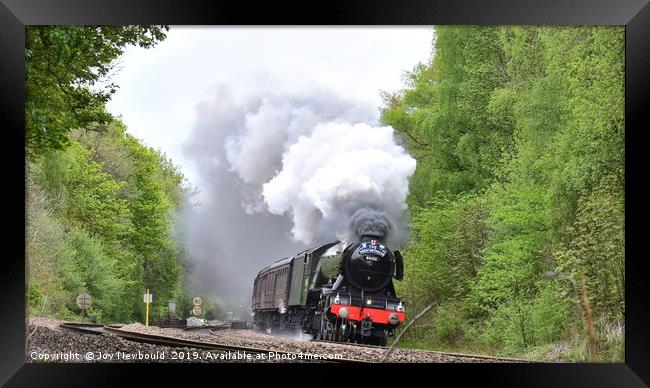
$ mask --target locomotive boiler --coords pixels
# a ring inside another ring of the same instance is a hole
[[[354,243],[337,241],[303,251],[292,257],[284,258],[261,270],[254,281],[252,304],[256,328],[271,330],[297,329],[310,334],[316,339],[344,342],[353,342],[386,345],[388,336],[394,336],[394,330],[406,319],[404,302],[395,294],[393,279],[401,280],[403,276],[403,261],[399,251],[392,251],[383,244],[380,236],[367,234]]]

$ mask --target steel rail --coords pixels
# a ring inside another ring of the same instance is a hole
[[[302,361],[346,363],[376,363],[376,361],[363,360],[346,358],[338,359],[308,359],[303,355],[300,359],[300,353],[257,348],[185,339],[176,337],[150,334],[123,330],[120,325],[107,325],[71,322],[66,322],[59,325],[64,329],[77,332],[82,334],[97,335],[113,334],[129,340],[174,347],[186,347],[219,351],[237,351],[255,354],[265,354],[274,353],[282,356],[295,357],[291,360]],[[505,357],[434,351],[415,349],[406,349],[416,351],[468,359],[476,359],[525,363],[546,363],[544,361]],[[374,345],[316,340],[310,342],[326,343],[336,345],[347,345],[353,347],[387,350],[386,347]],[[213,328],[209,332],[214,335]]]
[[[207,326],[190,326],[182,328],[182,330],[187,331],[195,331],[211,329],[220,330],[231,329],[230,325],[209,325]]]
[[[424,352],[428,353],[461,358],[469,358],[489,360],[502,361],[525,363],[545,363],[548,361],[516,358],[485,355],[478,355],[459,353],[435,351],[430,350],[420,349],[396,348],[399,349],[418,352]],[[348,342],[339,342],[319,340],[313,340],[310,342],[326,343],[338,345],[345,345],[362,348],[381,349],[388,350],[388,347],[376,345],[363,344]]]
[[[71,322],[66,322],[59,325],[62,328],[84,334],[99,335],[104,334],[104,326],[100,324],[83,323]]]
[[[312,362],[356,363],[368,363],[368,361],[354,359],[336,358],[331,359],[325,358],[312,359],[308,357],[313,354],[292,352],[232,345],[217,343],[192,340],[175,337],[142,333],[130,331],[112,327],[106,326],[102,329],[109,333],[117,335],[128,340],[175,347],[185,347],[226,352],[226,351],[233,352],[246,352],[254,354],[267,354],[272,353],[281,356],[286,356],[291,358],[280,358],[299,361]]]

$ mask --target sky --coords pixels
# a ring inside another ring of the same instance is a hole
[[[252,281],[260,269],[278,259],[335,239],[348,239],[351,224],[368,225],[370,221],[384,222],[392,237],[402,236],[408,181],[416,163],[396,141],[392,128],[379,124],[380,91],[396,91],[404,86],[404,73],[430,59],[433,27],[327,28],[302,27],[280,28],[171,27],[166,39],[152,49],[130,48],[120,60],[113,82],[120,86],[107,107],[112,114],[121,115],[129,133],[168,155],[199,192],[198,207],[185,207],[175,229],[186,245],[187,253],[183,258],[189,266],[185,279],[187,288],[201,295],[219,295],[244,304],[250,293]]]
[[[432,26],[408,27],[259,27],[171,26],[166,39],[151,49],[129,48],[119,61],[119,68],[112,80],[120,87],[107,106],[113,115],[121,115],[130,133],[154,148],[161,150],[169,156],[195,187],[201,188],[202,184],[197,165],[183,153],[183,147],[197,118],[197,106],[211,99],[220,85],[227,85],[241,99],[262,89],[267,91],[293,93],[319,85],[335,90],[342,96],[376,107],[381,105],[380,90],[394,91],[403,87],[403,73],[412,69],[419,62],[426,62],[431,55]]]

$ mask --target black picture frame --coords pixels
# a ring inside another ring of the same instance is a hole
[[[648,93],[650,61],[650,7],[647,0],[599,0],[587,2],[579,0],[525,1],[503,0],[461,0],[438,2],[421,0],[401,1],[375,0],[310,3],[211,1],[140,1],[62,0],[55,2],[43,0],[0,0],[0,109],[2,121],[2,154],[5,195],[5,210],[11,210],[4,220],[4,240],[10,247],[3,256],[0,274],[0,328],[0,383],[11,386],[58,385],[115,385],[118,378],[136,372],[146,378],[153,367],[157,375],[179,376],[187,383],[191,376],[214,378],[216,374],[246,375],[247,380],[252,373],[263,379],[270,374],[284,376],[276,382],[291,381],[291,374],[299,370],[302,376],[314,373],[314,380],[329,383],[339,381],[334,369],[327,368],[325,377],[323,367],[308,365],[283,365],[281,373],[271,370],[279,365],[213,364],[206,366],[193,364],[194,374],[177,365],[163,364],[133,365],[25,364],[25,215],[20,204],[25,201],[24,108],[24,29],[26,25],[51,24],[286,25],[367,25],[518,24],[579,25],[626,25],[626,205],[631,211],[626,211],[626,297],[625,362],[620,364],[470,364],[382,365],[344,368],[345,374],[360,382],[376,379],[383,384],[398,384],[415,372],[440,381],[469,382],[502,386],[645,386],[650,383],[650,345],[648,288],[644,286],[648,275],[641,252],[644,231],[641,227],[644,213],[642,172],[647,162],[640,156],[641,136],[648,130],[643,124],[650,100]],[[253,367],[261,372],[249,372]]]

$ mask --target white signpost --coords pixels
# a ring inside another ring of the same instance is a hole
[[[148,288],[147,291],[144,295],[143,298],[144,303],[146,303],[146,312],[145,325],[148,326],[149,318],[149,306],[153,301],[153,294],[150,293]]]

